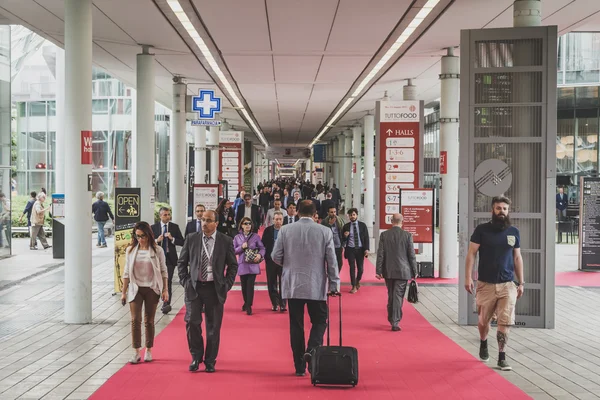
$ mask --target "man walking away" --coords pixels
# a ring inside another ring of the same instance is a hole
[[[107,247],[105,236],[104,227],[106,223],[109,219],[114,223],[114,216],[111,211],[109,204],[104,201],[104,193],[100,191],[96,194],[97,201],[93,203],[92,208],[92,212],[94,216],[94,220],[96,221],[98,230],[98,236],[97,247]]]
[[[402,229],[403,217],[401,214],[397,213],[392,216],[392,223],[393,227],[385,232],[381,233],[376,262],[376,279],[385,279],[388,295],[387,311],[388,319],[392,327],[392,331],[401,331],[399,324],[402,318],[402,307],[408,279],[417,277],[417,266],[413,242],[412,235],[406,231]]]
[[[288,306],[290,322],[290,338],[296,375],[305,376],[306,362],[310,363],[314,348],[322,345],[327,322],[327,294],[337,294],[340,284],[339,276],[333,241],[333,236],[331,230],[313,221],[312,216],[317,212],[312,200],[300,201],[299,211],[300,221],[283,226],[280,231],[272,255],[273,261],[282,266],[282,297],[288,300]],[[305,342],[304,327],[304,308],[306,304],[312,325],[308,342]]]
[[[281,295],[281,286],[282,266],[277,264],[272,260],[271,255],[278,237],[281,228],[283,224],[283,215],[281,211],[276,211],[273,218],[274,224],[265,229],[262,237],[262,241],[265,247],[265,257],[268,291],[272,306],[272,311],[278,311],[278,307],[281,312],[286,312],[286,302]]]
[[[489,355],[487,339],[493,314],[497,315],[497,338],[499,351],[498,362],[499,369],[507,371],[512,369],[506,360],[505,348],[507,343],[510,326],[515,324],[515,308],[516,300],[522,296],[524,291],[523,272],[523,263],[520,250],[520,235],[519,230],[511,225],[509,215],[510,200],[502,195],[492,199],[492,221],[477,226],[471,237],[466,262],[465,289],[472,295],[475,289],[472,277],[473,266],[476,255],[479,251],[479,259],[476,298],[476,302],[479,316],[478,327],[481,341],[479,354],[482,361],[489,361]]]

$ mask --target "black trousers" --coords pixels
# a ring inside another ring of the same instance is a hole
[[[402,318],[402,309],[405,293],[407,286],[407,281],[398,279],[385,279],[388,295],[387,312],[388,320],[392,326],[397,326]]]
[[[251,307],[253,305],[254,293],[255,280],[257,275],[255,274],[249,274],[240,276],[241,286],[242,293],[244,301],[244,305]]]
[[[306,368],[306,364],[303,357],[304,353],[312,351],[315,348],[322,345],[327,323],[327,302],[323,301],[299,299],[288,299],[288,305],[290,324],[290,338],[294,364],[296,372],[305,372]],[[308,312],[312,326],[310,332],[308,343],[305,342],[304,325],[304,306],[307,306]]]
[[[339,248],[335,248],[335,252],[338,265],[338,270],[340,273],[343,265],[343,255],[342,257],[343,248],[341,247]]]
[[[272,306],[279,306],[286,309],[286,302],[281,296],[281,286],[282,266],[279,265],[271,261],[266,261],[266,268],[268,291],[270,299]]]
[[[364,269],[364,249],[362,248],[348,249],[347,247],[346,253],[350,268],[350,272],[351,284],[354,288],[361,281]],[[358,272],[356,271],[358,268]]]
[[[172,282],[176,265],[170,265],[167,261],[168,279],[168,290],[169,300],[164,303],[169,304],[172,302]]]
[[[198,295],[195,299],[189,301],[190,305],[189,321],[186,325],[186,330],[189,349],[193,359],[203,361],[208,365],[214,365],[217,357],[220,341],[220,333],[223,316],[224,305],[219,302],[215,288],[214,282],[202,282],[198,281],[196,284],[196,291]],[[206,329],[206,352],[204,349],[204,342],[202,334],[202,309],[205,305]]]

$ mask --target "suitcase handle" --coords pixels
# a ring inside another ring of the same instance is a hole
[[[339,319],[340,329],[339,346],[342,346],[342,294],[338,292],[333,296],[327,295],[327,346],[330,346],[330,313],[329,298],[332,297],[339,297]]]

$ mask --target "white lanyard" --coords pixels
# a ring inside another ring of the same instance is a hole
[[[213,254],[214,250],[214,246],[213,244],[213,249],[210,253],[208,250],[207,245],[206,247],[206,242],[204,239],[205,237],[209,237],[203,235],[202,239],[202,243],[204,251],[207,255],[208,256],[209,264],[211,263],[212,254]]]

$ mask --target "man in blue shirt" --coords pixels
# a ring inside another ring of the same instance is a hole
[[[502,195],[492,199],[492,221],[477,226],[471,237],[466,262],[466,270],[465,289],[472,295],[475,289],[472,275],[475,256],[479,251],[479,259],[476,298],[479,318],[478,325],[481,340],[479,356],[482,361],[489,361],[489,353],[487,345],[487,338],[490,328],[490,323],[495,314],[497,318],[497,337],[499,352],[498,367],[505,372],[512,369],[506,360],[505,352],[510,326],[515,324],[515,308],[516,300],[522,296],[524,291],[523,272],[523,263],[520,250],[520,237],[519,230],[511,225],[509,215],[510,200]]]

